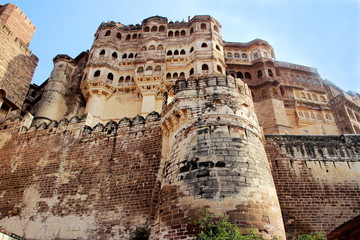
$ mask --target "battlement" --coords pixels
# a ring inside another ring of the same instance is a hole
[[[16,33],[15,33],[6,25],[1,21],[0,22],[0,31],[2,31],[4,35],[6,35],[13,39],[13,42],[22,50],[24,55],[29,56],[30,56],[34,63],[37,63],[39,60],[37,56],[31,53],[33,52],[29,49],[28,44],[27,44],[21,39],[16,36]]]
[[[8,4],[1,6],[0,7],[0,22],[1,22],[7,26],[16,37],[21,39],[27,47],[29,45],[33,35],[36,28],[35,26],[30,20],[16,5],[9,3]]]
[[[360,135],[314,135],[310,136],[296,135],[265,135],[268,144],[275,142],[279,147],[281,154],[294,160],[309,160],[332,161],[360,161]]]
[[[7,119],[4,123],[0,125],[0,131],[5,130],[21,128],[21,133],[31,132],[41,130],[48,130],[51,132],[58,128],[62,130],[64,128],[71,127],[71,129],[81,127],[83,128],[84,132],[88,134],[98,132],[102,132],[106,134],[112,134],[116,133],[118,129],[125,129],[130,132],[143,131],[145,128],[157,125],[160,119],[160,114],[156,112],[152,112],[145,117],[139,115],[131,119],[126,117],[117,122],[115,121],[110,121],[105,124],[99,123],[93,127],[89,127],[89,120],[93,117],[87,113],[81,117],[75,116],[70,119],[64,118],[59,121],[48,119],[44,119],[47,121],[42,121],[38,124],[31,124],[32,119],[32,115],[29,122],[29,117],[25,118],[26,117],[20,118],[22,117],[11,118]],[[33,119],[36,120],[37,118]]]

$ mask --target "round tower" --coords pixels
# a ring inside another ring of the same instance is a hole
[[[54,64],[54,68],[48,80],[48,83],[45,88],[43,95],[36,112],[33,124],[37,125],[42,122],[49,122],[52,120],[58,120],[62,119],[65,114],[67,110],[65,99],[65,95],[68,89],[71,79],[72,74],[76,65],[73,59],[67,55],[57,55],[53,60]]]
[[[249,88],[241,80],[223,76],[211,76],[202,78],[177,81],[173,88],[174,96],[171,103],[165,103],[162,114],[163,154],[163,173],[158,208],[156,215],[153,239],[191,239],[194,232],[194,222],[206,208],[217,214],[226,214],[231,222],[236,223],[245,233],[248,228],[256,228],[264,239],[269,239],[276,236],[285,239],[284,229],[281,212],[271,172],[262,141],[261,134],[254,109]]]

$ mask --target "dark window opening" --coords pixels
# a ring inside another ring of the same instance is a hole
[[[99,77],[101,72],[102,71],[98,70],[96,72],[95,70],[94,77]]]
[[[113,80],[114,77],[112,73],[108,73],[107,78],[107,79],[112,80]]]
[[[242,72],[237,72],[237,78],[243,79],[244,77]]]

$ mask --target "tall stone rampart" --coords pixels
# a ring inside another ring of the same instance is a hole
[[[9,27],[7,23],[0,19],[0,83],[0,90],[5,91],[5,96],[0,96],[0,97],[4,97],[13,105],[12,108],[17,109],[21,107],[24,101],[33,75],[39,59],[34,55],[33,55],[28,47],[28,42],[24,42],[19,34],[20,34],[17,30],[15,22]],[[21,21],[17,21],[18,26],[22,25]]]
[[[190,239],[194,231],[194,221],[207,209],[220,214],[227,214],[230,221],[237,224],[244,232],[248,228],[255,228],[266,239],[277,236],[283,239],[285,237],[279,204],[268,162],[264,149],[249,89],[240,79],[222,76],[208,76],[202,78],[177,81],[174,87],[174,96],[171,102],[164,106],[162,117],[163,145],[163,153],[164,166],[158,210],[155,221],[154,235],[156,239]]]
[[[161,140],[159,122],[159,114],[153,113],[144,118],[140,116],[130,119],[125,118],[118,122],[110,122],[105,125],[99,124],[92,128],[86,125],[87,118],[81,119],[75,117],[69,120],[53,121],[48,124],[44,123],[27,129],[24,125],[31,126],[22,120],[13,122],[9,120],[1,126],[0,155],[0,226],[8,231],[28,239],[99,239],[128,239],[137,227],[147,227],[150,222],[157,196],[156,186],[161,152]]]
[[[284,219],[284,222],[287,232],[305,232],[322,231],[329,232],[343,223],[358,215],[360,210],[360,135],[307,136],[283,135],[266,135],[266,149],[268,156],[271,161],[273,175]]]

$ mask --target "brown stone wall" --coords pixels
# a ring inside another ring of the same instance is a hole
[[[238,225],[243,232],[248,228],[255,228],[264,239],[271,239],[276,236],[284,240],[285,235],[277,196],[270,169],[262,143],[259,129],[248,87],[243,82],[231,77],[218,76],[206,78],[178,81],[174,87],[176,95],[163,111],[162,123],[164,142],[169,142],[169,148],[163,150],[164,167],[158,211],[156,218],[155,239],[192,239],[194,221],[201,216],[201,211],[208,209],[213,212],[229,216],[229,220]]]
[[[16,5],[12,4],[5,4],[7,5],[0,6],[0,21],[7,25],[7,26],[10,30],[16,37],[20,38],[23,43],[27,46],[29,45],[33,35],[35,31],[35,27],[31,22],[30,20]]]
[[[317,231],[322,231],[329,232],[338,226],[359,214],[360,210],[360,135],[330,136],[280,136],[270,135],[265,137],[267,142],[266,150],[271,161],[274,179],[283,215],[285,227],[288,232],[296,231],[302,233]]]
[[[76,118],[71,119],[70,123],[66,120],[41,125],[20,133],[18,128],[11,128],[11,123],[7,129],[1,131],[0,152],[0,227],[28,239],[98,239],[98,235],[103,239],[128,239],[137,226],[148,226],[151,216],[153,200],[157,197],[154,193],[160,158],[161,140],[159,127],[157,123],[158,115],[154,114],[145,121],[141,116],[132,121],[126,118],[119,124],[111,121],[105,127],[100,124],[92,129],[86,126]]]
[[[4,89],[6,92],[6,98],[9,100],[19,108],[21,107],[24,101],[26,95],[34,72],[37,65],[38,60],[35,55],[31,55],[30,51],[25,44],[21,42],[13,32],[9,30],[9,28],[0,21],[0,68],[0,89]]]
[[[275,98],[271,98],[258,102],[254,102],[255,109],[259,122],[260,126],[262,127],[265,134],[285,134],[291,132],[292,128],[289,123],[286,114],[284,103],[282,100],[274,99]]]

